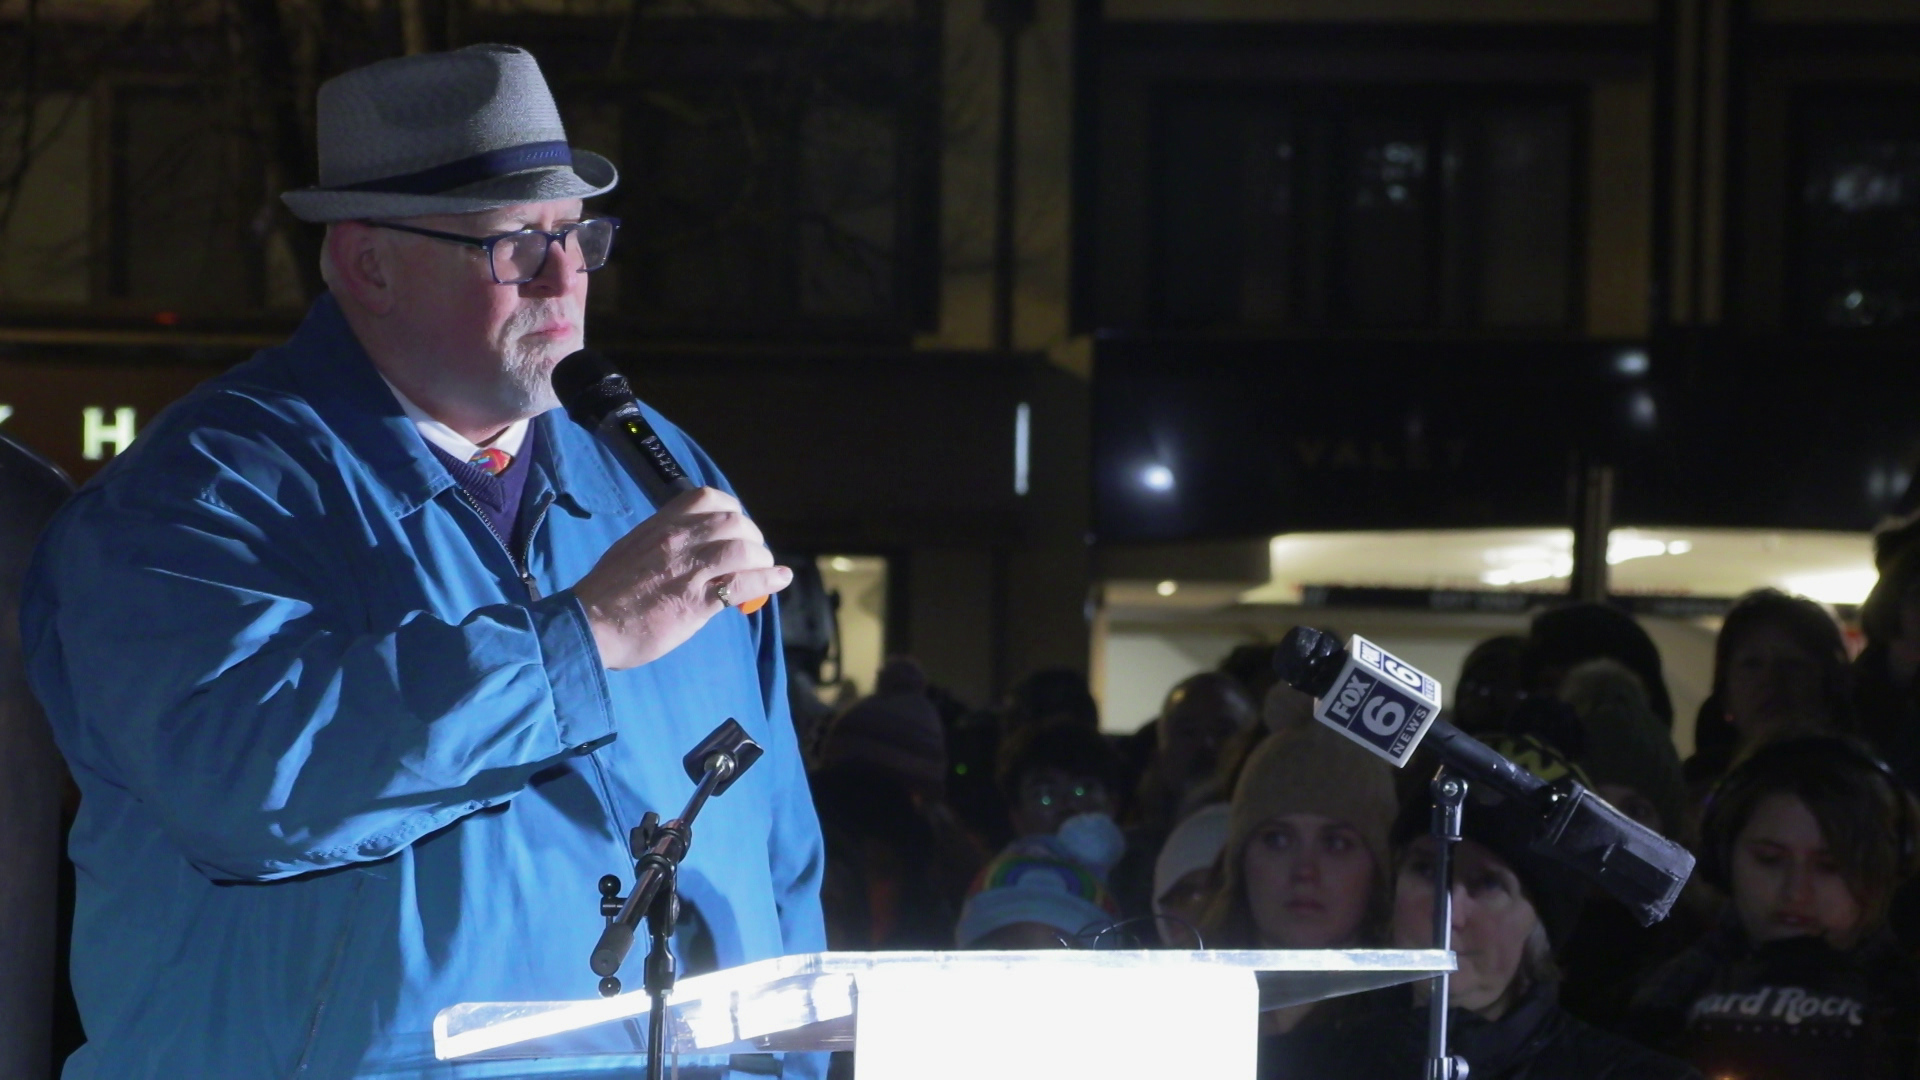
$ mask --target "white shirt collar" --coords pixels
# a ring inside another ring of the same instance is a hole
[[[382,375],[382,380],[386,383],[406,415],[426,441],[461,461],[468,461],[483,448],[427,414]],[[509,455],[518,455],[524,441],[531,420],[523,419],[510,425],[486,445],[501,450]]]

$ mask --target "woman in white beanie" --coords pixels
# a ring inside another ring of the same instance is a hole
[[[1161,941],[1170,947],[1199,948],[1196,929],[1213,891],[1214,868],[1227,839],[1230,817],[1229,803],[1211,803],[1188,815],[1171,831],[1154,864],[1152,907]]]

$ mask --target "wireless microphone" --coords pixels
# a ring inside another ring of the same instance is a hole
[[[656,508],[680,493],[696,487],[645,418],[627,380],[610,361],[592,349],[581,349],[562,359],[550,376],[556,395],[572,419],[595,434],[619,459]]]
[[[1356,635],[1345,650],[1333,636],[1312,628],[1293,627],[1276,649],[1273,663],[1281,680],[1316,699],[1314,716],[1400,769],[1430,733],[1441,761],[1473,783],[1483,785],[1506,800],[1502,805],[1475,809],[1481,813],[1526,813],[1535,819],[1532,849],[1572,868],[1619,900],[1646,926],[1666,917],[1691,874],[1695,859],[1684,847],[1635,821],[1569,777],[1550,784],[1438,716],[1441,700],[1440,683]]]
[[[580,349],[560,361],[551,373],[551,382],[557,397],[572,419],[591,432],[613,452],[656,509],[680,493],[696,487],[644,415],[627,380],[610,361],[593,349]],[[744,614],[752,614],[767,603],[764,596],[744,601],[737,606]]]

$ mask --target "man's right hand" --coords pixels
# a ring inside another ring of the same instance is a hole
[[[792,570],[775,564],[761,533],[734,497],[716,489],[704,487],[679,495],[611,546],[573,590],[585,610],[605,667],[618,670],[639,666],[662,657],[687,640],[722,609],[719,588],[724,584],[733,605],[782,590],[793,580]]]

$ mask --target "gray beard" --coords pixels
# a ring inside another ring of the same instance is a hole
[[[502,357],[501,403],[518,415],[533,416],[557,407],[559,403],[550,383],[551,370],[563,356],[550,355],[555,346],[543,343],[528,342],[524,335],[546,322],[552,310],[542,305],[524,309],[513,317],[504,329],[504,336],[510,342]]]

